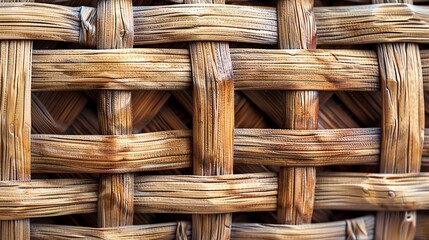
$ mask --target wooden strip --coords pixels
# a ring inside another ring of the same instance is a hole
[[[147,213],[156,213],[211,214],[258,211],[262,212],[273,211],[277,210],[277,200],[278,178],[275,173],[256,173],[254,174],[240,174],[216,176],[174,175],[136,177],[135,182],[135,192],[134,199],[136,212]],[[401,174],[329,173],[329,175],[318,177],[316,182],[315,203],[315,209],[366,211],[404,211],[425,210],[429,209],[429,173]],[[98,183],[94,180],[58,179],[54,180],[34,180],[30,182],[0,182],[0,220],[48,217],[77,214],[92,213],[97,212],[98,190]]]
[[[385,173],[398,173],[419,172],[421,165],[424,131],[424,110],[423,87],[419,49],[417,44],[384,44],[378,46],[379,57],[381,71],[382,99],[383,110],[382,115],[381,155],[380,162],[380,172]],[[416,212],[381,212],[377,214],[376,237],[382,239],[414,239],[416,216]]]
[[[424,122],[425,116],[421,59],[418,45],[413,43],[394,43],[390,44],[381,44],[377,46],[380,70],[382,107],[380,173],[410,173],[419,172],[421,167],[424,132],[425,123]],[[417,212],[378,212],[376,219],[376,239],[414,239]],[[413,0],[371,0],[374,4],[387,3],[401,3],[409,9],[409,13],[402,16],[407,19],[417,20],[413,12],[414,6],[412,6]],[[384,4],[386,17],[391,8],[389,4]],[[410,33],[413,29],[397,29],[404,33]],[[394,34],[391,42],[396,42]]]
[[[31,123],[31,73],[32,41],[1,41],[0,44],[0,145],[0,181],[26,181],[31,179],[31,149],[30,145]],[[19,240],[30,239],[30,223],[29,219],[10,218],[8,221],[0,221],[0,239],[15,239]],[[0,0],[0,5],[4,5],[13,4],[14,0]],[[23,2],[31,2],[31,0],[27,1],[23,0]]]
[[[317,29],[317,44],[324,45],[335,45],[340,44],[349,45],[394,42],[404,42],[423,43],[427,42],[427,32],[429,29],[429,8],[426,6],[414,6],[409,4],[404,4],[397,0],[389,1],[381,1],[372,1],[378,4],[356,6],[334,7],[325,7],[315,8],[315,13]],[[411,1],[403,1],[407,3]]]
[[[242,174],[211,176],[175,175],[167,176],[148,176],[136,178],[135,193],[135,202],[136,212],[159,213],[180,213],[203,214],[209,214],[230,213],[240,211],[246,212],[263,211],[271,211],[276,209],[277,201],[277,196],[278,180],[275,174],[271,173],[259,173],[257,174]]]
[[[186,5],[158,6],[149,7],[143,6],[134,8],[135,20],[135,44],[139,45],[161,43],[187,41],[213,41],[236,42],[242,42],[266,44],[276,44],[277,40],[277,22],[274,8],[254,7],[212,4],[184,4]],[[208,3],[208,1],[200,1],[200,3]]]
[[[100,182],[98,206],[98,227],[113,227],[133,224],[134,206],[133,198],[134,190],[134,175],[130,173],[122,174],[106,174],[100,176]],[[132,48],[134,39],[134,29],[132,7],[132,0],[100,0],[97,4],[97,40],[96,45],[98,49]],[[98,112],[98,116],[101,133],[105,135],[124,135],[131,134],[133,130],[132,125],[132,119],[131,92],[127,91],[106,91],[99,92]]]
[[[32,173],[68,173],[72,172],[91,173],[117,173],[162,170],[191,167],[191,131],[166,131],[160,132],[121,136],[99,136],[95,135],[85,136],[61,135],[32,135]],[[274,129],[236,129],[234,141],[234,164],[270,165],[295,167],[302,166],[355,165],[375,165],[379,163],[380,147],[380,130],[376,128],[368,128],[364,129],[336,129],[299,131]],[[426,130],[423,158],[423,165],[429,165],[429,134]],[[70,150],[75,153],[70,155]]]
[[[121,136],[102,136],[92,135],[84,136],[62,135],[32,135],[32,172],[58,172],[117,173],[160,170],[191,167],[191,132],[181,130]],[[355,164],[363,165],[372,164],[377,164],[379,159],[380,137],[379,129],[367,129],[309,130],[305,131],[262,129],[235,129],[234,151],[235,164],[275,165],[280,166],[317,166]],[[70,151],[75,152],[71,156]]]
[[[231,238],[235,240],[256,239],[300,238],[311,239],[321,239],[321,240],[357,238],[362,239],[373,239],[374,223],[374,217],[369,215],[363,217],[341,221],[325,223],[316,223],[304,226],[297,226],[273,224],[233,223]],[[65,226],[49,224],[32,224],[31,229],[31,237],[35,240],[58,237],[81,239],[128,239],[131,237],[136,237],[153,240],[157,239],[161,240],[172,239],[176,239],[176,232],[183,229],[189,239],[191,227],[189,222],[170,222],[172,223],[153,224],[115,228],[103,228],[105,229],[74,226]]]
[[[242,42],[266,44],[277,44],[277,14],[275,9],[270,7],[254,7],[231,5],[188,5],[134,7],[135,37],[134,45],[190,41],[215,41]],[[316,22],[318,27],[317,36],[317,43],[321,45],[343,44],[348,45],[390,42],[402,42],[429,43],[427,32],[429,28],[429,8],[425,6],[415,6],[404,4],[376,4],[376,5],[321,7],[315,9]],[[12,4],[2,4],[0,11],[0,39],[49,40],[79,43],[93,47],[95,42],[95,12],[93,8],[87,7],[74,8],[42,3],[14,3]],[[19,15],[20,19],[12,17]]]
[[[32,135],[32,172],[77,172],[100,173],[114,173],[161,170],[191,167],[191,133],[187,131],[169,131],[122,136],[110,136],[36,135]],[[378,164],[380,133],[378,129],[356,129],[304,131],[261,129],[236,129],[235,134],[235,163],[240,164],[274,165],[281,166],[317,166],[351,164]],[[70,150],[75,153],[70,155]],[[308,151],[306,155],[301,154]]]
[[[429,208],[428,195],[429,184],[426,173],[392,174],[375,174],[332,173],[317,178],[315,206],[316,209],[361,210],[376,211],[384,210],[387,211],[409,211]]]
[[[366,91],[377,91],[379,88],[379,75],[376,55],[373,51],[325,50],[288,50],[284,49],[278,50],[242,49],[231,49],[231,56],[235,77],[234,82],[236,90],[318,90],[337,91],[342,90],[349,91],[353,90]]]
[[[79,41],[81,29],[84,21],[81,21],[81,13],[85,13],[88,9],[83,7],[81,8],[73,8],[51,4],[31,3],[1,3],[0,12],[0,40],[10,40],[14,39],[27,40],[39,40],[62,41],[78,43]],[[93,28],[87,21],[86,27]]]
[[[379,157],[379,148],[380,134],[379,129],[367,129],[304,130],[264,129],[236,129],[235,134],[235,147],[234,162],[237,164],[251,164],[266,165],[289,166],[322,166],[326,164],[342,165],[354,162],[357,164],[377,164]]]
[[[53,239],[66,238],[95,240],[104,239],[127,240],[136,238],[148,240],[176,240],[176,232],[180,227],[181,225],[186,224],[185,226],[189,226],[189,223],[183,222],[172,223],[150,224],[136,226],[132,226],[109,228],[95,228],[75,226],[66,226],[46,224],[32,224],[31,229],[31,238],[35,240]]]
[[[25,41],[0,41],[0,80],[1,85],[0,98],[1,102],[0,106],[1,142],[0,147],[1,159],[0,181],[19,180],[30,180],[31,173],[30,162],[31,151],[30,144],[31,122],[31,65],[31,58],[32,46],[31,42]]]
[[[54,180],[33,180],[30,182],[0,182],[0,220],[7,220],[56,216],[89,213],[96,212],[97,206],[97,199],[98,185],[96,181],[92,180],[76,180],[56,179]]]
[[[135,7],[136,35],[136,45],[146,44],[201,40],[208,41],[219,40],[233,42],[246,42],[268,44],[276,44],[278,39],[277,32],[277,14],[275,9],[266,7],[228,6],[207,6],[194,5],[192,6],[175,5],[163,7]],[[429,8],[424,6],[415,6],[403,4],[379,4],[373,5],[334,7],[319,7],[314,10],[317,29],[317,43],[321,45],[336,45],[340,44],[349,45],[390,42],[404,42],[427,43],[428,39],[427,32],[429,28]]]
[[[98,173],[120,173],[161,170],[192,167],[191,157],[192,149],[191,138],[192,136],[190,131],[169,131],[167,132],[161,132],[132,135],[101,136],[91,135],[86,136],[60,135],[33,135],[32,140],[32,172],[75,172]],[[71,150],[74,154],[70,154]]]
[[[386,173],[396,173],[419,172],[420,170],[422,152],[424,136],[424,105],[421,68],[419,50],[418,45],[412,44],[384,44],[379,46],[379,54],[381,74],[383,115],[381,142],[381,172]]]
[[[33,87],[37,90],[67,90],[97,89],[126,90],[149,89],[171,90],[176,89],[183,89],[191,87],[191,67],[189,54],[189,50],[144,49],[123,49],[119,50],[49,50],[35,51],[33,63]],[[58,79],[62,79],[59,83]]]
[[[375,221],[373,216],[367,216],[343,221],[338,221],[326,223],[315,223],[307,225],[260,224],[250,223],[239,223],[233,224],[232,233],[232,239],[236,240],[259,239],[317,239],[321,240],[344,239],[373,239]]]
[[[189,46],[190,57],[192,66],[193,94],[193,172],[195,175],[208,176],[212,176],[233,174],[234,158],[233,160],[234,144],[234,89],[233,70],[228,42],[192,42]],[[210,240],[213,239],[226,240],[230,239],[232,220],[232,214],[225,212],[225,214],[201,214],[195,213],[192,217],[192,239]],[[224,4],[226,0],[184,0],[189,4],[196,3],[201,4],[205,3],[212,4]],[[216,17],[215,15],[210,22],[217,22]],[[188,9],[188,4],[183,6]],[[216,39],[216,41],[220,41],[223,39]]]
[[[135,202],[136,212],[153,213],[182,213],[186,214],[201,213],[211,214],[216,213],[246,212],[259,211],[275,211],[277,207],[277,200],[278,178],[274,173],[259,173],[257,174],[241,174],[205,177],[183,175],[179,176],[147,176],[136,179],[135,194]],[[382,210],[393,211],[407,211],[429,209],[429,177],[428,173],[410,174],[378,174],[330,173],[329,175],[318,177],[316,182],[315,199],[315,209],[366,211],[378,211]]]
[[[33,90],[44,91],[106,89],[117,90],[183,90],[191,87],[191,65],[188,51],[183,49],[126,49],[119,50],[38,50],[34,52],[33,67]],[[376,53],[372,51],[350,50],[271,50],[249,49],[231,49],[231,58],[233,66],[235,90],[267,90],[271,89],[288,90],[308,90],[349,91],[353,90],[366,91],[375,91],[379,89],[379,72]],[[424,77],[429,80],[429,74]]]
[[[277,222],[287,224],[302,224],[311,223],[313,211],[315,182],[316,178],[316,169],[311,167],[300,167],[296,168],[279,168],[279,192],[277,208]],[[283,49],[316,49],[316,28],[313,8],[314,0],[277,0],[277,11],[279,35],[279,47]],[[318,125],[319,95],[317,91],[287,91],[282,93],[284,96],[284,106],[282,124],[283,128],[302,130],[317,129]]]

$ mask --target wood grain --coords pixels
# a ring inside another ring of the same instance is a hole
[[[191,87],[191,66],[188,51],[183,49],[123,49],[119,50],[34,50],[32,69],[32,89],[36,91],[61,91],[101,89],[120,90],[139,90],[143,89],[162,90],[183,90]],[[233,67],[235,90],[267,90],[271,89],[286,90],[322,90],[331,91],[335,90],[348,91],[356,90],[363,91],[378,91],[380,87],[379,79],[380,75],[376,52],[365,50],[283,50],[241,49],[230,49]],[[421,54],[423,73],[424,88],[429,90],[429,50],[422,50]]]
[[[32,218],[91,213],[96,212],[97,208],[98,194],[98,185],[96,181],[92,180],[62,179],[57,179],[53,180],[33,180],[30,182],[0,182],[0,190],[1,194],[0,201],[0,220],[8,220]]]
[[[424,110],[423,87],[419,49],[418,45],[405,43],[403,44],[383,44],[378,47],[380,58],[383,113],[380,168],[380,172],[387,173],[398,173],[419,172],[421,166],[423,142],[424,130]],[[416,212],[381,212],[377,214],[376,234],[377,238],[402,239],[413,239],[415,230]],[[397,230],[392,232],[392,226]]]
[[[133,7],[135,26],[135,36],[134,44],[139,45],[161,43],[191,41],[216,41],[241,42],[265,44],[278,44],[277,14],[275,9],[271,7],[254,7],[234,5],[182,5],[147,7]],[[318,27],[317,44],[322,45],[350,45],[389,42],[402,42],[429,43],[429,38],[426,34],[429,28],[429,8],[425,6],[414,6],[406,4],[397,3],[395,4],[379,4],[358,6],[328,7],[319,7],[314,10],[316,23]],[[74,8],[42,3],[15,3],[7,5],[3,4],[0,13],[0,39],[43,40],[49,40],[79,43],[94,47],[95,39],[95,12],[93,8],[87,7]],[[24,16],[25,22],[20,18],[10,18],[11,14]]]
[[[234,158],[233,160],[234,142],[234,92],[233,71],[229,48],[229,43],[213,42],[194,42],[189,44],[192,67],[193,91],[193,170],[195,175],[208,176],[216,175],[233,174]],[[232,218],[232,214],[223,211],[224,214],[214,214],[210,215],[197,213],[192,216],[192,238],[195,239],[207,240],[211,239],[230,240]],[[224,4],[225,0],[184,0],[189,4],[196,3],[201,4],[205,3],[212,4]]]
[[[181,222],[173,223],[147,224],[136,226],[127,226],[111,228],[93,228],[77,226],[65,226],[46,224],[31,225],[31,238],[35,240],[50,239],[82,239],[96,240],[97,239],[109,239],[126,240],[140,238],[138,239],[157,240],[176,240],[176,232],[180,227],[181,225],[186,224],[185,226],[189,226],[189,223]]]
[[[133,199],[134,189],[134,176],[131,172],[122,174],[108,174],[100,176],[99,196],[98,205],[98,227],[113,227],[133,224],[134,204]],[[98,49],[132,48],[134,39],[134,31],[132,8],[132,0],[100,0],[97,4],[97,40],[96,45]],[[132,119],[131,92],[127,91],[100,91],[98,98],[98,116],[101,133],[105,135],[122,135],[131,134],[133,130],[132,125]]]
[[[191,175],[167,176],[149,176],[136,178],[135,195],[135,204],[136,212],[143,212],[152,213],[156,212],[167,213],[216,214],[223,213],[255,211],[270,211],[276,209],[277,201],[278,178],[272,173],[260,173],[258,174],[242,174],[211,176],[195,176]]]
[[[188,50],[182,49],[123,49],[121,50],[38,50],[34,52],[33,67],[33,89],[37,91],[105,89],[118,90],[182,90],[192,87],[191,63]],[[231,57],[233,68],[235,90],[266,90],[270,89],[289,90],[344,90],[375,91],[379,90],[379,72],[376,53],[372,51],[352,50],[275,50],[250,49],[231,49]],[[429,80],[429,73],[425,78]]]
[[[165,170],[170,169],[192,167],[192,135],[190,131],[169,131],[167,132],[161,132],[132,135],[110,135],[102,136],[90,135],[86,136],[58,135],[33,135],[32,142],[32,148],[33,172],[76,172],[99,173],[122,173],[144,171]],[[75,154],[69,155],[72,150]]]
[[[30,145],[31,123],[31,71],[32,41],[0,41],[0,149],[0,180],[5,182],[12,181],[26,181],[31,179],[31,150]],[[10,218],[9,221],[0,221],[0,239],[15,239],[19,240],[30,239],[30,223],[29,219]],[[13,0],[0,0],[1,4],[14,4],[4,2],[16,2]],[[32,2],[25,0],[21,2]]]
[[[373,239],[375,221],[373,216],[367,216],[363,217],[341,221],[325,223],[316,223],[304,225],[265,224],[241,223],[233,224],[232,235],[232,239],[238,240],[257,239],[321,239],[325,240],[336,239]]]
[[[233,223],[232,229],[231,238],[235,240],[248,239],[278,239],[282,238],[295,239],[313,239],[315,238],[325,240],[336,238],[341,239],[353,238],[369,239],[373,239],[374,225],[374,217],[370,215],[363,217],[327,223],[319,223],[303,226],[268,224]],[[187,222],[170,222],[172,223],[154,224],[147,224],[139,226],[133,226],[117,228],[102,228],[104,229],[73,226],[65,226],[49,224],[33,224],[31,227],[31,239],[40,240],[48,238],[53,239],[69,238],[84,239],[126,239],[139,237],[144,239],[157,240],[177,239],[179,237],[176,233],[180,230],[184,231],[186,237],[190,238],[191,225]]]
[[[382,116],[381,130],[382,129],[380,168],[380,172],[385,173],[412,173],[420,171],[421,166],[425,119],[424,107],[422,69],[418,44],[408,43],[397,43],[387,44],[388,43],[377,46],[381,78]],[[414,239],[417,212],[378,212],[376,220],[376,238],[383,239]],[[402,3],[410,9],[409,14],[403,16],[407,19],[414,19],[412,0],[373,0],[372,2],[376,4],[383,3]],[[400,29],[400,31],[406,33],[411,30],[406,29]],[[390,11],[389,5],[386,5],[386,11]],[[391,40],[396,40],[393,36]]]
[[[274,9],[261,7],[233,6],[234,5],[207,4],[209,1],[198,1],[200,4],[175,5],[163,7],[149,7],[145,6],[139,7],[135,7],[135,27],[136,37],[135,44],[140,45],[184,41],[209,41],[242,42],[268,44],[275,44],[277,41],[277,23]],[[196,0],[191,3],[197,3]]]
[[[135,192],[134,196],[135,212],[148,213],[158,213],[211,214],[258,211],[262,212],[273,211],[277,210],[277,200],[278,178],[275,173],[255,173],[214,176],[177,175],[151,176],[136,177],[135,182]],[[423,210],[429,208],[429,175],[425,173],[391,174],[337,173],[330,173],[326,175],[317,177],[315,195],[315,209],[347,210],[358,211],[406,211]],[[83,179],[57,179],[53,180],[33,180],[29,182],[0,182],[0,220],[5,220],[48,217],[89,213],[95,213],[97,209],[98,193],[99,184],[95,180]]]
[[[74,8],[51,4],[31,3],[2,3],[2,7],[0,9],[0,27],[1,31],[0,38],[2,40],[8,40],[12,39],[21,40],[41,40],[62,41],[79,43],[80,39],[80,35],[84,30],[83,26],[86,21],[80,18],[88,14],[84,14],[92,8],[78,7],[80,8]],[[86,22],[87,29],[95,29],[94,22]],[[86,35],[95,35],[94,32],[89,31]],[[12,16],[20,16],[19,18]]]
[[[73,172],[100,173],[118,173],[186,168],[192,166],[192,135],[190,131],[170,131],[120,136],[121,135],[111,136],[89,135],[84,136],[62,135],[32,135],[32,171],[36,173]],[[288,166],[316,166],[339,165],[374,165],[379,163],[380,130],[375,128],[361,129],[309,130],[304,131],[272,129],[236,129],[234,141],[234,164],[242,164]],[[425,156],[429,157],[429,146],[425,146]],[[70,155],[70,150],[75,153]]]
[[[135,9],[136,27],[136,45],[151,43],[149,44],[183,41],[190,41],[201,40],[208,41],[219,40],[233,42],[246,42],[268,44],[277,44],[279,39],[277,25],[277,13],[274,8],[264,7],[254,7],[225,5],[207,6],[194,5],[192,6],[176,5],[164,7],[139,7]],[[415,6],[404,4],[379,4],[375,5],[333,7],[319,7],[314,9],[315,19],[317,27],[317,45],[335,45],[342,44],[347,45],[389,42],[406,42],[427,43],[428,39],[426,33],[429,27],[429,8],[421,6]],[[391,12],[395,13],[393,18]]]
[[[258,174],[239,174],[214,177],[180,176],[161,176],[149,176],[136,179],[136,188],[135,199],[136,211],[153,213],[157,212],[168,213],[210,213],[260,211],[272,211],[277,209],[277,199],[278,179],[275,174],[267,173]],[[428,208],[429,204],[428,179],[427,174],[381,174],[332,173],[317,178],[315,192],[315,209],[324,209],[366,211],[386,210],[391,211],[408,211]],[[214,184],[207,184],[208,181]]]
[[[307,224],[311,222],[313,212],[316,169],[309,167],[287,168],[279,168],[279,182],[277,214],[277,222],[285,224]],[[279,47],[283,49],[316,49],[316,28],[313,8],[314,0],[277,0],[277,7],[278,28],[279,40]],[[284,99],[282,103],[284,108],[283,113],[283,118],[281,122],[281,127],[291,129],[302,130],[317,129],[318,125],[319,95],[317,91],[283,91]]]

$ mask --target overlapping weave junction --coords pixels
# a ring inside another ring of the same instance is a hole
[[[0,0],[0,239],[330,239],[429,239],[429,131],[425,130],[429,108],[429,49],[429,8],[424,0],[372,0],[271,0],[64,0],[16,1]]]

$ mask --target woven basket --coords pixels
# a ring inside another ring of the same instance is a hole
[[[429,52],[423,44],[429,43],[429,7],[413,4],[411,0],[348,0],[344,1],[280,0],[273,1],[243,0],[146,0],[139,1],[125,0],[45,0],[38,2],[0,0],[0,238],[5,239],[356,239],[429,239],[429,189],[429,143],[429,132],[425,132],[425,90],[429,90]]]

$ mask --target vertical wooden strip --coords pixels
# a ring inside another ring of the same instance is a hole
[[[228,43],[204,42],[196,42],[190,44],[190,52],[192,65],[193,85],[193,153],[194,174],[206,176],[214,175],[233,174],[234,105],[234,91],[232,67]],[[193,239],[230,239],[231,230],[232,214],[213,214],[211,215],[193,215],[192,229]],[[210,3],[223,4],[225,1],[218,1],[190,0],[185,3]]]
[[[2,41],[0,44],[0,82],[1,86],[0,99],[0,142],[0,181],[20,180],[30,180],[31,176],[31,148],[30,144],[31,124],[31,73],[32,41]],[[21,219],[10,221],[0,221],[0,239],[30,239],[30,219]],[[34,2],[31,0],[0,0],[0,2]]]
[[[134,204],[133,205],[134,191],[134,176],[131,172],[126,174],[106,174],[100,176],[100,180],[98,210],[98,215],[99,227],[113,227],[133,224]],[[99,0],[97,7],[97,49],[133,48],[133,23],[132,0]],[[127,91],[100,91],[99,95],[98,114],[100,129],[102,134],[109,135],[123,135],[132,133],[132,117],[131,92]]]
[[[0,142],[0,162],[0,181],[21,181],[30,180],[31,176],[31,154],[30,150],[31,118],[31,65],[32,45],[32,41],[2,41],[0,44],[0,82],[1,86],[0,99]],[[5,221],[0,221],[0,239],[30,239],[30,223],[28,219]]]
[[[381,78],[381,88],[382,104],[383,108],[381,130],[382,128],[381,147],[380,172],[385,173],[406,173],[419,172],[421,164],[424,130],[424,110],[423,87],[420,57],[418,45],[409,43],[390,43],[388,44],[379,44],[378,50]],[[416,222],[416,211],[410,212],[378,212],[376,222],[376,239],[414,239],[415,226]]]
[[[316,179],[316,169],[311,167],[293,168],[285,168],[279,169],[279,189],[277,215],[278,219],[278,223],[295,224],[311,223],[314,201],[314,195]],[[278,0],[277,5],[279,37],[279,47],[283,49],[312,49],[316,48],[316,31],[312,0]],[[318,123],[318,113],[319,101],[318,92],[314,91],[284,91],[285,103],[283,128],[287,128],[300,130],[317,129]]]
[[[380,173],[405,173],[420,172],[422,153],[424,131],[424,100],[421,62],[418,44],[408,43],[385,43],[377,46],[381,78],[382,116],[381,130],[382,128],[381,145]],[[376,219],[376,239],[414,239],[417,213],[414,211],[408,212],[378,212]],[[412,0],[373,0],[374,4],[391,3],[400,3],[413,4]]]

